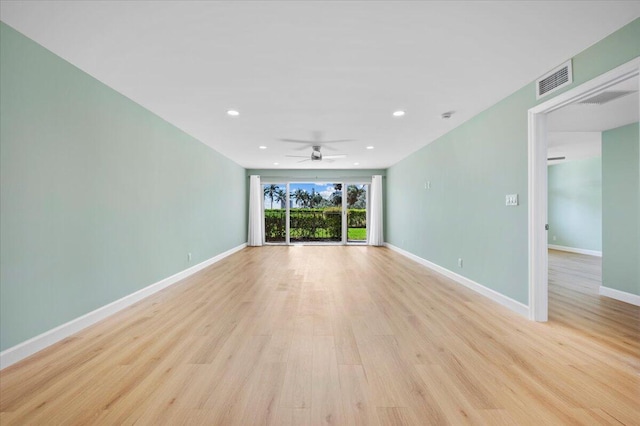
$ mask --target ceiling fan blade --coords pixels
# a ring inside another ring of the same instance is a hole
[[[352,139],[342,139],[340,140],[334,140],[326,141],[322,141],[320,142],[324,144],[327,143],[337,143],[350,142],[354,140]]]
[[[316,142],[314,141],[305,140],[289,139],[278,139],[281,141],[291,143],[302,143],[310,145],[311,145]]]
[[[285,155],[285,157],[296,158],[309,158],[309,156],[305,155],[306,156],[294,155]]]
[[[323,156],[323,159],[334,159],[345,158],[348,156],[344,154],[340,154],[338,155],[333,155]]]

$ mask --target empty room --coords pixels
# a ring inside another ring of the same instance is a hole
[[[419,425],[640,424],[640,1],[1,1],[0,11],[0,425],[52,424],[235,425]]]

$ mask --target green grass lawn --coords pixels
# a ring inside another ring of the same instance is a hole
[[[349,228],[348,231],[348,240],[366,240],[367,237],[366,232],[366,228]]]

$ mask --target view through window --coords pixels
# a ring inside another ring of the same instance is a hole
[[[366,242],[367,234],[366,228],[367,224],[367,185],[346,185],[346,193],[342,183],[289,183],[287,196],[287,183],[263,185],[264,195],[265,242],[270,243],[287,243],[287,202],[289,206],[289,243],[303,243],[307,242],[316,243],[339,243],[346,237],[348,242]],[[345,230],[343,223],[343,200],[346,204],[346,212],[347,222]],[[342,199],[345,192],[346,199]]]

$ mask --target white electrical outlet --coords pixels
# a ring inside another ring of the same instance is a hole
[[[518,204],[518,194],[509,194],[505,196],[505,205],[508,206],[517,206]]]
[[[188,252],[187,257],[188,262],[191,262],[192,256],[192,255],[193,254],[189,253]]]
[[[556,237],[554,234],[552,237],[553,242],[554,241],[556,241]]]
[[[458,260],[458,265],[461,269],[463,266],[463,260],[464,259],[460,258]]]

